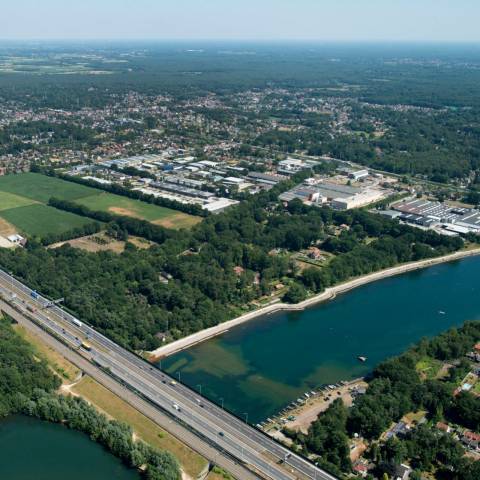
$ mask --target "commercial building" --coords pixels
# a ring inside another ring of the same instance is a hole
[[[444,203],[431,201],[423,199],[415,199],[393,205],[393,209],[402,213],[399,218],[404,221],[410,223],[429,227],[436,225],[440,226],[444,230],[459,234],[474,233],[480,233],[480,210],[453,206]]]
[[[216,198],[211,201],[203,206],[203,209],[215,214],[220,213],[227,209],[229,207],[235,205],[240,202],[235,200],[224,198]]]
[[[357,169],[349,167],[344,166],[340,166],[336,170],[344,174],[349,178],[354,180],[357,181],[365,178],[369,176],[370,175],[369,170],[365,169]]]
[[[385,192],[379,190],[371,189],[366,190],[348,197],[340,198],[336,198],[332,200],[331,204],[333,209],[344,210],[358,208],[369,205],[384,198],[385,196]]]
[[[271,174],[262,173],[258,172],[251,172],[248,174],[248,178],[255,181],[259,183],[263,183],[271,185],[275,185],[289,178],[283,175]]]
[[[389,193],[384,190],[369,188],[360,188],[347,185],[324,181],[313,183],[307,179],[305,183],[281,194],[278,198],[282,201],[290,201],[295,198],[299,199],[305,203],[322,204],[329,202],[332,208],[343,210],[362,207],[368,205],[384,198]]]

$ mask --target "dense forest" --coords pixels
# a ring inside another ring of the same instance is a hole
[[[60,385],[60,379],[53,375],[46,363],[38,361],[34,356],[33,348],[19,337],[11,327],[10,323],[0,313],[0,417],[4,417],[17,411],[24,404],[25,400],[32,398],[37,388],[50,392],[56,390]]]
[[[33,105],[72,109],[82,106],[102,106],[110,103],[112,95],[133,91],[152,94],[168,92],[181,98],[207,92],[224,93],[271,86],[288,87],[323,87],[331,95],[346,96],[345,90],[337,87],[347,84],[360,91],[362,99],[371,103],[392,104],[400,103],[438,108],[444,106],[480,106],[478,86],[480,74],[475,66],[478,61],[478,47],[471,45],[388,45],[299,43],[295,44],[196,42],[139,43],[133,46],[121,42],[99,43],[53,43],[35,48],[35,54],[40,64],[55,65],[58,61],[58,54],[62,56],[61,66],[77,64],[79,55],[87,55],[86,62],[92,70],[106,71],[111,74],[34,75],[24,72],[0,74],[0,97],[22,101],[27,93]],[[31,56],[31,48],[18,44],[0,44],[0,58]]]
[[[459,329],[452,329],[430,340],[423,340],[402,355],[384,362],[375,368],[365,395],[359,397],[351,408],[347,409],[341,400],[336,400],[311,426],[307,435],[286,432],[308,451],[321,455],[324,466],[334,472],[348,472],[351,467],[349,456],[348,438],[356,433],[373,442],[367,455],[378,465],[376,473],[380,477],[385,473],[390,476],[394,475],[396,467],[409,458],[410,463],[418,472],[436,470],[438,477],[447,480],[474,480],[480,476],[480,463],[465,459],[463,447],[448,434],[435,430],[432,426],[438,421],[448,421],[476,431],[480,430],[480,398],[468,392],[462,392],[454,397],[453,392],[461,380],[471,367],[464,357],[480,339],[480,322],[469,322]],[[412,430],[403,439],[392,438],[380,445],[374,441],[393,423],[409,412],[415,412],[426,410],[429,422]],[[452,361],[455,365],[450,368],[445,378],[422,378],[416,368],[417,363],[426,358],[443,361]]]
[[[162,229],[161,242],[147,250],[139,250],[130,243],[120,256],[111,252],[90,253],[67,246],[47,250],[31,240],[26,249],[0,250],[0,265],[43,293],[54,298],[65,297],[65,305],[78,315],[121,344],[137,350],[154,348],[161,344],[157,334],[175,339],[222,322],[235,316],[260,297],[270,295],[281,280],[290,288],[284,300],[296,303],[308,295],[347,279],[405,262],[446,254],[462,247],[462,240],[416,229],[365,211],[338,212],[328,208],[306,207],[296,200],[285,206],[277,202],[278,194],[296,182],[297,177],[261,194],[246,198],[242,203],[221,214],[209,216],[189,231],[177,233]],[[324,268],[309,268],[300,273],[291,254],[312,245],[319,245],[336,255]],[[140,221],[114,217],[108,227],[113,230],[131,232],[130,223],[142,225]],[[54,201],[58,208],[77,208],[69,203]],[[94,216],[92,212],[79,209],[76,213]],[[333,232],[339,229],[343,231],[337,235]]]
[[[133,440],[133,432],[128,425],[109,419],[81,398],[63,396],[55,393],[61,382],[45,362],[34,355],[33,347],[21,338],[14,330],[8,320],[0,316],[0,418],[12,414],[24,414],[52,422],[61,423],[67,427],[86,433],[91,438],[102,445],[119,458],[128,466],[134,468],[146,467],[143,471],[143,477],[148,480],[178,480],[180,476],[179,465],[173,456],[165,452],[158,452],[142,442]]]

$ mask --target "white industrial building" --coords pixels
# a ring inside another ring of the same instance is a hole
[[[369,189],[353,195],[348,197],[340,198],[336,198],[331,201],[332,208],[340,210],[345,210],[362,207],[383,199],[385,195],[385,192],[378,190],[373,189]]]
[[[222,212],[231,206],[232,206],[237,204],[241,202],[235,200],[224,198],[217,198],[202,206],[202,208],[210,212],[210,213],[217,214]]]

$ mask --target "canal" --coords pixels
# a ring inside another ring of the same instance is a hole
[[[14,416],[0,421],[0,478],[7,480],[63,480],[67,478],[71,480],[103,480],[107,479],[118,480],[139,480],[140,476],[135,470],[129,469],[100,445],[90,440],[87,435],[67,428],[61,425],[50,423],[27,417],[19,416]]]
[[[282,312],[250,321],[218,337],[162,360],[162,369],[216,402],[252,423],[256,423],[267,418],[298,397],[315,387],[365,375],[377,364],[387,358],[400,353],[423,337],[436,335],[452,326],[458,326],[468,320],[480,320],[480,257],[472,257],[451,263],[443,264],[375,282],[353,290],[329,302],[320,304],[301,312]],[[358,362],[357,356],[367,356],[367,363]]]

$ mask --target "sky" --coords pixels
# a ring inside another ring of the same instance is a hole
[[[152,39],[313,40],[338,42],[365,41],[480,42],[480,0],[474,0],[0,0],[0,39]]]

